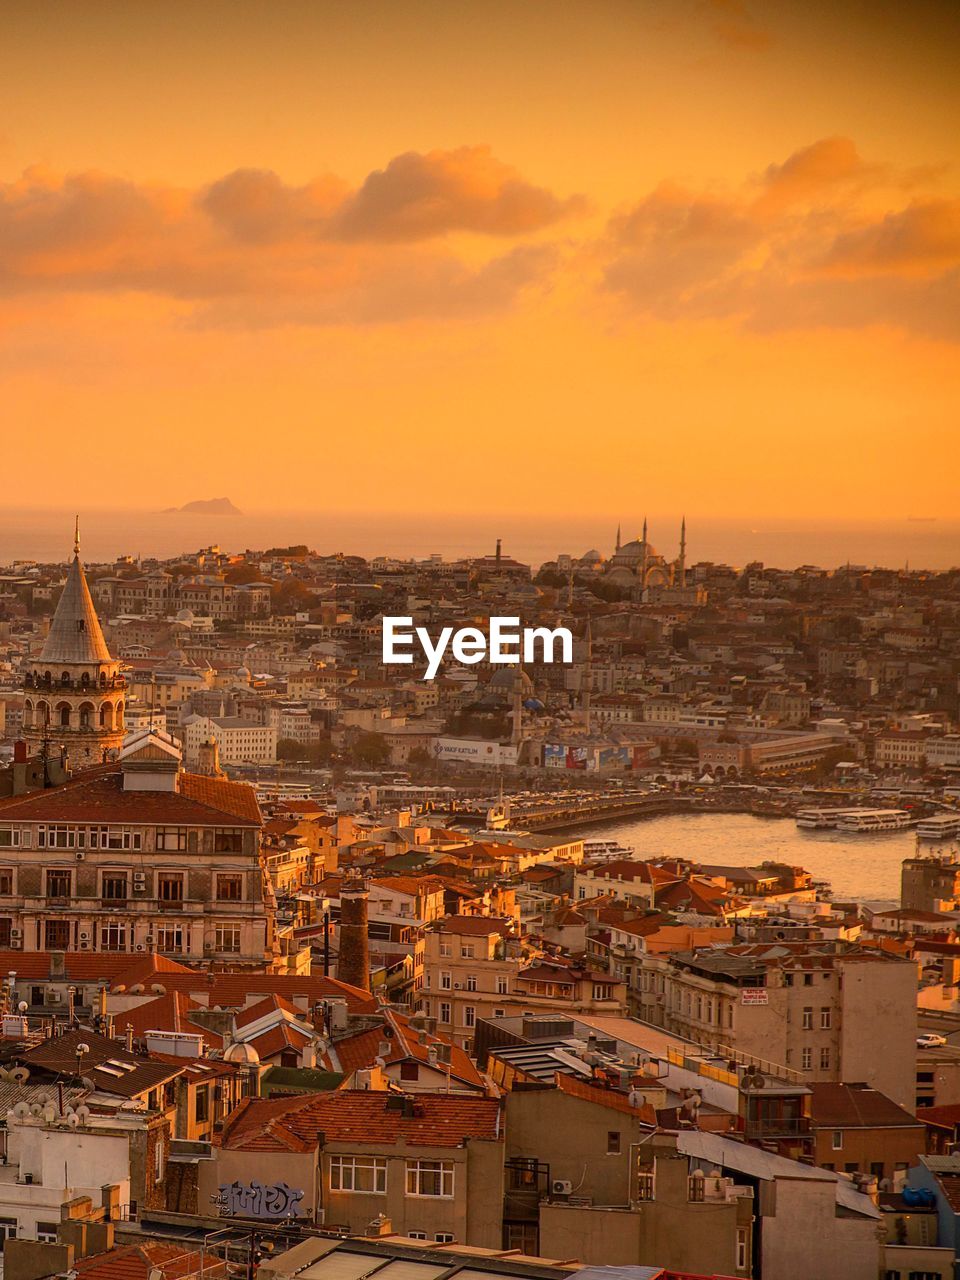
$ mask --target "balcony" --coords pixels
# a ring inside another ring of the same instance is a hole
[[[756,1140],[803,1137],[812,1134],[810,1117],[797,1117],[795,1118],[778,1118],[748,1119],[744,1122],[743,1133],[747,1140]]]

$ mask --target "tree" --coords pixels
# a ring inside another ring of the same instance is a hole
[[[280,583],[274,584],[271,589],[273,611],[279,614],[293,612],[307,611],[317,606],[318,602],[317,598],[302,582],[295,578],[286,578]]]
[[[237,585],[244,585],[261,581],[261,576],[255,567],[245,562],[241,562],[232,566],[225,572],[224,577],[225,582]]]
[[[390,755],[390,747],[383,736],[370,732],[364,732],[353,745],[351,753],[355,763],[369,768],[379,768],[388,763]]]

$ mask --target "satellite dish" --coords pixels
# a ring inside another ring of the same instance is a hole
[[[17,1120],[24,1120],[30,1117],[31,1113],[29,1105],[21,1101],[14,1108],[13,1114]]]
[[[79,1127],[81,1122],[78,1116],[74,1112],[67,1117],[67,1123],[68,1127],[75,1129]]]
[[[24,1084],[29,1080],[30,1074],[29,1070],[23,1066],[19,1066],[10,1071],[9,1076],[10,1080],[20,1085]]]
[[[91,1113],[90,1109],[87,1105],[82,1105],[77,1109],[76,1113],[80,1121],[85,1124],[89,1120]]]
[[[166,994],[166,989],[164,985],[159,983],[156,983],[152,985],[151,989],[154,994],[158,996],[162,996]]]

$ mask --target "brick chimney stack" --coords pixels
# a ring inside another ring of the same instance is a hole
[[[370,990],[370,974],[368,940],[368,890],[361,874],[355,872],[347,875],[342,882],[340,896],[339,958],[337,978],[341,981],[364,990]]]

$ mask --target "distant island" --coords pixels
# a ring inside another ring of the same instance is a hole
[[[180,507],[165,508],[160,514],[179,514],[224,515],[234,515],[238,516],[244,514],[231,502],[230,498],[223,497],[207,500],[197,500],[189,502]]]

